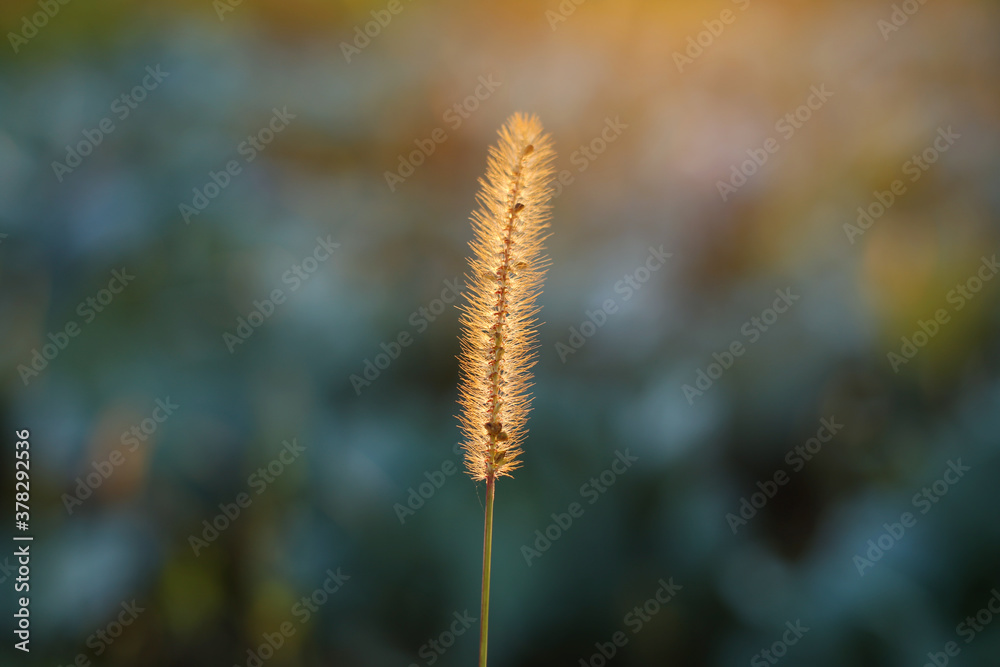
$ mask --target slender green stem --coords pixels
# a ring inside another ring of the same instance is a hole
[[[487,647],[489,600],[491,565],[493,510],[495,478],[491,475],[487,479],[483,559],[481,623],[479,667],[486,667],[487,661]]]

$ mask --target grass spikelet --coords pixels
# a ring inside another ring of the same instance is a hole
[[[537,299],[548,262],[542,250],[547,234],[555,154],[552,142],[536,116],[519,114],[513,114],[499,131],[499,143],[490,149],[486,176],[477,197],[479,208],[471,214],[474,236],[471,244],[469,286],[461,317],[460,394],[466,467],[473,480],[486,481],[486,494],[479,666],[486,667],[493,514],[496,478],[506,476],[519,467],[530,402],[531,368],[535,362]]]
[[[462,313],[461,394],[463,443],[467,471],[476,481],[505,476],[519,467],[530,402],[531,373],[536,343],[536,302],[548,262],[542,251],[547,233],[555,152],[537,117],[515,113],[500,130],[500,143],[490,149],[486,179],[480,179],[481,189],[477,197],[479,207],[472,215],[474,235],[471,245],[469,297]]]

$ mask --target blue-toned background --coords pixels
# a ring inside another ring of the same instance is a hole
[[[922,666],[937,652],[957,665],[994,665],[1000,652],[999,590],[1000,288],[995,261],[1000,245],[1000,15],[994,3],[601,2],[272,2],[17,1],[0,7],[0,469],[3,665],[350,666],[471,665],[478,642],[484,488],[465,477],[456,449],[458,313],[475,191],[498,127],[515,110],[539,114],[560,153],[533,407],[522,471],[497,485],[490,665]],[[30,430],[31,654],[13,649],[15,443],[17,430]]]

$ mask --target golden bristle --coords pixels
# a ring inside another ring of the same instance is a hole
[[[474,237],[471,243],[469,287],[460,320],[462,328],[460,364],[463,445],[468,473],[477,481],[503,476],[518,468],[530,405],[531,368],[535,363],[537,299],[548,262],[542,251],[547,233],[555,154],[550,136],[544,133],[538,117],[518,113],[510,117],[499,132],[499,144],[490,148],[486,178],[479,181],[478,208],[472,215]]]

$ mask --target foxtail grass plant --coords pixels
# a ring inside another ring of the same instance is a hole
[[[473,232],[466,304],[462,306],[461,324],[460,385],[461,423],[466,467],[474,481],[485,481],[486,489],[479,666],[486,667],[494,496],[496,480],[519,468],[530,403],[531,373],[537,345],[537,300],[548,263],[542,244],[547,237],[555,153],[551,139],[536,116],[517,113],[510,117],[500,130],[498,144],[490,148],[486,177],[481,179],[476,208],[472,215]]]

